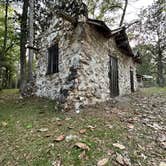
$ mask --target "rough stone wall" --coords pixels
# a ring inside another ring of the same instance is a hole
[[[68,22],[63,21],[62,19],[58,19],[55,17],[52,21],[52,23],[50,27],[41,37],[41,45],[40,52],[37,58],[38,58],[38,63],[36,71],[36,95],[42,97],[46,97],[60,101],[62,103],[64,103],[66,99],[69,95],[70,93],[77,85],[76,76],[77,78],[77,69],[79,66],[79,60],[81,49],[81,44],[80,40],[81,34],[81,29],[79,25],[76,29]],[[48,52],[47,49],[56,42],[58,42],[59,48],[59,73],[49,74],[47,75],[48,56]],[[57,24],[59,27],[59,31],[55,31]]]
[[[80,64],[79,77],[80,83],[78,86],[78,94],[80,97],[80,102],[84,104],[93,104],[97,102],[101,102],[110,99],[110,82],[108,74],[109,70],[109,63],[110,57],[108,56],[114,56],[118,58],[119,85],[119,91],[120,95],[123,95],[131,93],[130,76],[130,70],[131,68],[134,72],[134,82],[135,90],[137,89],[136,72],[136,65],[131,57],[129,57],[123,54],[117,47],[113,38],[109,39],[104,38],[102,34],[97,31],[94,27],[89,25],[85,25],[84,30],[85,28],[84,35],[84,39],[82,43],[82,53],[80,59]]]
[[[92,27],[88,25],[84,25],[84,39],[82,43],[82,53],[80,59],[80,66],[79,75],[80,83],[78,87],[78,93],[80,97],[80,101],[84,104],[94,104],[95,102],[99,102],[104,101],[110,98],[109,81],[108,73],[109,69],[109,59],[108,52],[109,48],[108,44],[108,40],[106,39]]]
[[[137,86],[136,82],[135,65],[131,57],[128,57],[121,53],[116,46],[113,37],[109,40],[103,37],[103,35],[95,30],[95,28],[87,24],[83,23],[79,23],[76,28],[69,23],[55,17],[52,21],[51,26],[42,36],[40,53],[38,56],[38,63],[36,75],[36,96],[46,97],[57,100],[64,104],[64,109],[70,109],[70,106],[75,108],[78,112],[81,105],[92,104],[110,99],[110,82],[108,74],[109,70],[109,55],[118,57],[119,77],[119,85],[120,95],[128,94],[131,92],[130,83],[130,68],[132,68],[134,72],[135,82],[135,90]],[[47,75],[47,70],[48,56],[47,49],[57,41],[59,45],[59,73]],[[55,31],[55,28],[57,25],[61,27],[59,31]]]
[[[137,86],[136,71],[136,65],[138,65],[134,62],[132,57],[127,56],[120,51],[117,47],[115,41],[112,39],[111,38],[109,42],[110,48],[109,55],[110,53],[110,55],[118,58],[118,67],[119,83],[119,90],[120,96],[127,94],[130,94],[131,92],[130,75],[130,70],[132,70],[134,75],[134,89],[137,90]]]

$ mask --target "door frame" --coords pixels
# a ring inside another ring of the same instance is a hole
[[[118,58],[113,56],[109,55],[109,72],[110,88],[110,95],[111,97],[115,97],[119,96],[119,77],[118,62]]]
[[[131,92],[135,92],[134,78],[134,72],[132,68],[130,66],[130,82]]]

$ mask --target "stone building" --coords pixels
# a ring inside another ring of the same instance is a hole
[[[56,12],[50,21],[50,25],[40,36],[40,49],[37,56],[37,67],[35,75],[35,95],[42,97],[52,98],[64,105],[64,109],[69,109],[74,107],[76,111],[79,111],[80,106],[108,100],[112,97],[128,94],[137,89],[136,68],[138,58],[133,53],[129,44],[127,35],[124,27],[111,31],[103,21],[90,19],[81,13],[78,17],[77,22],[74,22],[72,17],[63,13],[63,15]]]

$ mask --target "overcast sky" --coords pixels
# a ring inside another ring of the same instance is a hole
[[[153,0],[129,0],[129,4],[128,4],[126,16],[125,20],[128,22],[129,22],[138,18],[137,15],[138,15],[140,10],[147,7],[147,6],[152,4],[153,2]]]

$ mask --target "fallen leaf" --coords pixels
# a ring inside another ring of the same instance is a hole
[[[116,160],[119,164],[124,165],[123,156],[121,154],[117,153],[117,155]]]
[[[44,132],[48,131],[48,128],[42,128],[40,129],[36,130],[40,132]]]
[[[44,136],[47,137],[51,137],[53,135],[50,133],[48,133]]]
[[[72,119],[72,118],[69,117],[64,120],[68,121]]]
[[[107,152],[107,155],[112,156],[114,152],[114,150],[113,152],[110,148]]]
[[[78,132],[81,134],[85,134],[86,133],[86,129],[82,129]]]
[[[109,159],[110,158],[106,158],[99,160],[97,164],[97,166],[104,166],[108,163]]]
[[[7,122],[3,122],[1,123],[3,127],[5,127],[9,124]]]
[[[134,125],[130,124],[129,124],[126,126],[130,129],[133,129],[134,127]]]
[[[59,122],[58,120],[57,124],[58,126],[62,126],[62,122]]]
[[[86,157],[85,149],[78,157],[81,159],[86,159],[87,155]]]
[[[145,151],[145,147],[142,147],[139,143],[138,146],[141,150]]]
[[[75,146],[83,150],[85,150],[89,151],[90,150],[89,146],[84,143],[78,142],[73,146]]]
[[[125,146],[122,145],[118,143],[114,143],[113,146],[118,148],[122,150],[125,149]]]
[[[69,129],[73,129],[75,127],[71,126],[66,127]]]
[[[61,135],[59,136],[55,139],[54,140],[54,141],[59,142],[63,141],[65,139],[65,135]]]
[[[97,127],[89,125],[86,127],[90,129],[91,130],[93,130]]]
[[[131,163],[129,158],[125,157],[123,157],[123,162],[124,160],[125,165],[130,166],[131,166]]]
[[[55,121],[59,121],[62,120],[58,117],[54,118],[57,120]]]
[[[108,127],[110,129],[114,128],[113,127],[113,126],[109,124],[105,126]]]

